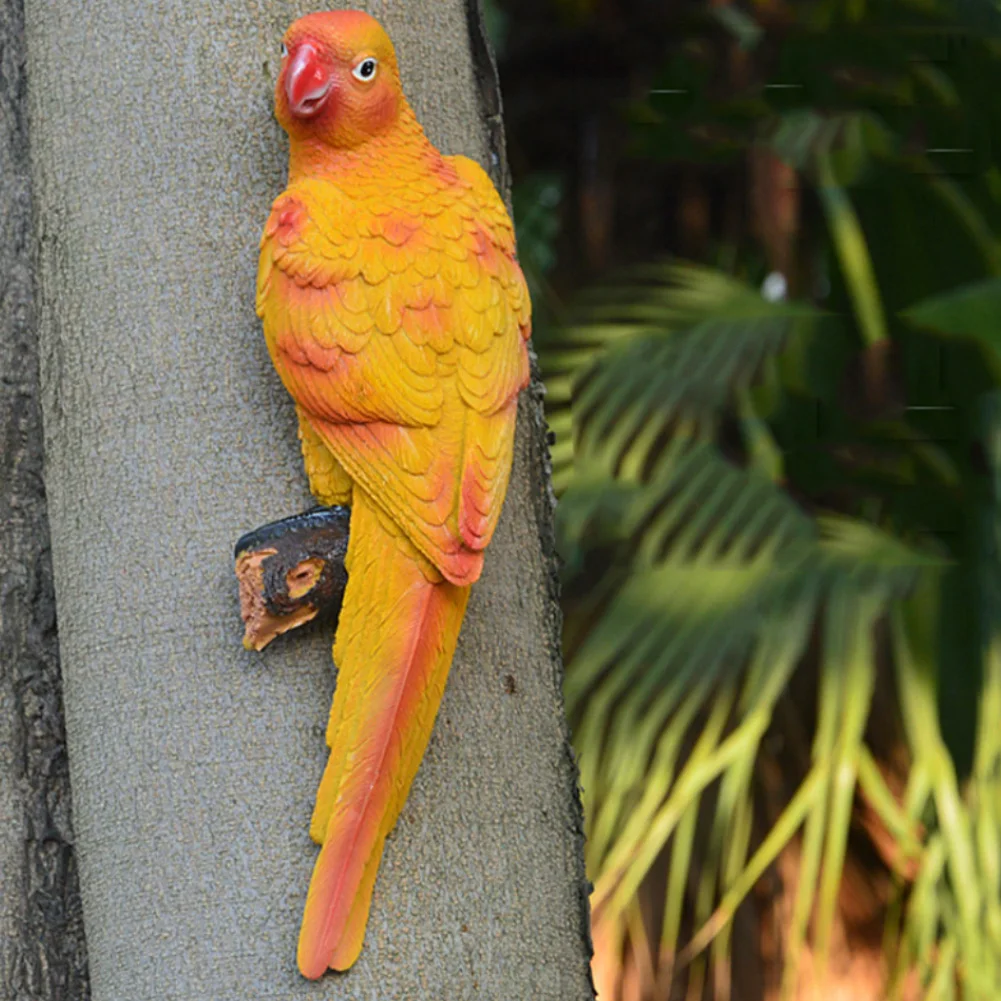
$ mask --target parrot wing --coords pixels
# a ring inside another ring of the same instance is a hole
[[[495,528],[510,469],[517,393],[528,382],[529,299],[514,253],[513,231],[503,205],[482,169],[464,158],[443,158],[444,184],[414,183],[395,195],[374,188],[369,198],[347,198],[331,181],[299,181],[275,201],[263,238],[258,284],[258,310],[275,367],[308,421],[347,472],[402,527],[417,548],[454,584],[470,584],[479,577],[483,551]]]

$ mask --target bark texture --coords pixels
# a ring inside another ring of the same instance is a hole
[[[42,433],[31,275],[31,223],[22,5],[19,0],[1,0],[0,5],[0,1001],[81,1001],[87,997],[86,960],[73,848],[48,533],[42,473]]]
[[[311,986],[295,970],[296,936],[315,851],[306,829],[325,754],[323,733],[333,688],[329,631],[308,626],[256,655],[243,650],[230,548],[240,533],[308,506],[290,404],[271,369],[253,307],[257,241],[269,203],[283,186],[287,145],[270,112],[281,32],[307,5],[275,0],[168,0],[138,5],[117,0],[27,0],[33,176],[41,239],[41,323],[47,472],[72,782],[93,995],[97,1001],[343,998],[395,1001],[526,998],[559,1001],[590,998],[589,942],[576,775],[564,725],[545,443],[538,384],[523,396],[512,485],[481,582],[476,584],[432,742],[382,865],[365,950],[353,971]],[[444,151],[475,156],[497,175],[503,161],[492,69],[465,0],[368,3],[397,43],[407,92],[430,136]]]

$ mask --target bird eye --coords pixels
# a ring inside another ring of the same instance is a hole
[[[281,55],[284,60],[288,55],[288,50],[286,45],[283,41],[281,44]]]
[[[359,80],[365,82],[371,81],[374,77],[377,65],[377,60],[371,56],[361,61],[352,71],[354,77]]]

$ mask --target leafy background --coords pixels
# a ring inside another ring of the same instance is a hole
[[[547,391],[564,585],[566,692],[585,796],[595,947],[594,974],[601,1001],[719,998],[1001,998],[1001,367],[1001,130],[1001,13],[987,0],[758,0],[742,4],[603,0],[494,0],[487,9],[502,76],[520,252],[532,289],[538,350]]]

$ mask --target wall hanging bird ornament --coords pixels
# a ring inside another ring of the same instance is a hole
[[[306,902],[298,949],[299,969],[309,979],[352,966],[360,952],[385,839],[397,821],[429,739],[456,645],[471,586],[477,579],[502,506],[511,467],[517,396],[528,380],[529,301],[506,208],[483,169],[468,158],[443,155],[429,142],[402,92],[394,48],[380,25],[364,12],[344,11],[308,15],[286,32],[275,96],[276,117],[290,137],[289,185],[273,204],[261,242],[257,303],[271,360],[297,407],[303,458],[311,492],[323,506],[350,505],[347,577],[332,653],[339,673],[327,733],[329,759],[318,790],[310,831],[320,848]],[[260,648],[274,635],[310,617],[314,609],[285,614],[323,575],[323,561],[286,559],[283,592],[288,608],[267,608],[248,624],[247,644]],[[277,558],[276,529],[257,546],[237,546],[256,591],[264,587],[261,553]],[[306,531],[316,530],[315,515],[306,515]]]

